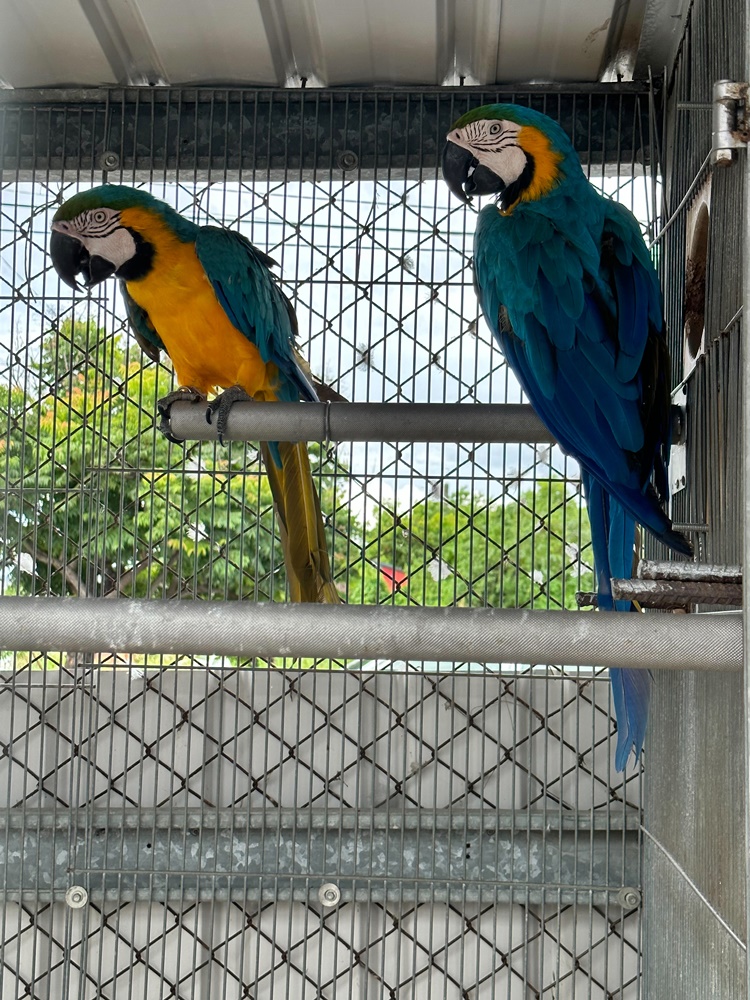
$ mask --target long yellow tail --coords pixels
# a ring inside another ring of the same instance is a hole
[[[260,445],[277,512],[291,598],[295,602],[340,603],[341,599],[333,581],[319,499],[312,476],[306,444],[282,442],[278,446],[282,464],[281,468],[277,467],[267,443]]]

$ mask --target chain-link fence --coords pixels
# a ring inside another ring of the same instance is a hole
[[[31,650],[4,656],[0,698],[0,869],[3,873],[3,997],[399,997],[638,997],[639,978],[640,768],[619,776],[611,769],[613,728],[606,671],[499,662],[296,661]],[[651,175],[654,122],[650,96],[625,86],[596,91],[521,94],[186,91],[161,90],[6,96],[0,104],[3,168],[0,232],[0,446],[4,594],[285,600],[286,583],[269,490],[253,443],[171,445],[156,430],[156,400],[172,386],[169,360],[147,361],[127,334],[122,303],[111,286],[81,298],[60,287],[45,252],[51,215],[64,197],[104,179],[143,185],[196,221],[238,228],[273,259],[299,319],[301,348],[316,374],[350,400],[374,402],[517,402],[522,396],[478,313],[470,271],[473,219],[438,180],[438,156],[446,130],[467,106],[500,99],[530,102],[564,123],[595,185],[627,203],[649,229],[660,190]],[[591,588],[590,548],[576,465],[548,445],[412,444],[404,427],[404,442],[311,446],[338,588],[346,602],[551,608],[573,607],[575,590]]]

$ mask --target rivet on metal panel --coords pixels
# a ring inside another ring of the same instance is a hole
[[[354,170],[358,165],[359,159],[356,153],[351,150],[343,150],[338,153],[337,160],[338,165],[341,170],[348,171]]]
[[[626,887],[621,888],[618,893],[617,900],[618,904],[624,909],[634,909],[640,906],[641,902],[641,894],[639,890],[633,887]]]
[[[88,901],[88,894],[85,888],[81,886],[75,885],[66,890],[65,901],[68,906],[73,909],[79,909],[85,907]]]
[[[100,157],[100,169],[110,171],[118,169],[120,162],[119,155],[113,151],[104,151]]]
[[[320,901],[323,906],[330,907],[337,905],[341,897],[340,889],[333,883],[325,883],[319,888],[318,895]]]

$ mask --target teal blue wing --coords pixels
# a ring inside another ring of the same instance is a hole
[[[263,360],[274,363],[279,370],[281,380],[277,392],[280,399],[291,401],[302,399],[317,401],[316,393],[296,361],[294,347],[297,330],[296,318],[291,304],[279,287],[269,269],[274,262],[239,233],[214,227],[202,227],[196,238],[196,253],[220,303],[231,321],[258,349]]]
[[[128,293],[125,281],[120,281],[119,284],[132,330],[137,342],[146,355],[155,361],[159,361],[161,349],[166,351],[166,347],[153,326],[148,313],[137,304]]]
[[[667,469],[671,435],[670,362],[663,319],[660,288],[657,274],[643,239],[638,223],[630,212],[617,202],[609,201],[607,207],[602,242],[600,277],[608,286],[616,319],[613,329],[615,344],[614,376],[621,382],[638,386],[639,413],[643,436],[643,444],[638,457],[642,488],[646,487],[649,475],[653,473],[655,487],[660,498],[666,500],[668,493]]]
[[[483,311],[510,365],[531,402],[557,440],[644,525],[677,551],[690,551],[687,542],[672,530],[649,481],[653,473],[658,494],[666,495],[666,464],[669,448],[669,368],[658,281],[635,218],[613,202],[604,203],[602,234],[594,240],[588,227],[580,224],[587,207],[584,198],[558,207],[570,213],[571,225],[529,212],[520,218],[502,218],[493,206],[481,211],[475,242],[475,276]],[[601,201],[590,203],[601,212]]]
[[[669,449],[669,368],[658,280],[637,223],[629,212],[612,202],[604,202],[586,188],[578,199],[558,200],[556,219],[530,211],[503,218],[494,207],[481,212],[475,243],[475,280],[482,308],[508,362],[539,415],[563,447],[580,462],[589,515],[599,606],[603,610],[628,611],[632,605],[613,599],[610,577],[629,577],[632,572],[636,519],[676,550],[689,553],[688,541],[674,530],[658,502],[667,492],[666,471]],[[650,696],[649,671],[613,669],[610,674],[619,735],[614,765],[624,770],[632,748],[638,760],[644,741]]]

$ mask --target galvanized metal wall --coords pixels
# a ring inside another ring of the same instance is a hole
[[[722,79],[745,80],[744,5],[734,0],[695,2],[666,94],[665,217],[671,214],[697,178],[693,193],[661,244],[662,275],[676,384],[686,377],[688,425],[685,488],[675,495],[672,508],[677,519],[707,525],[700,538],[699,558],[716,563],[742,562],[742,386],[740,378],[742,332],[742,253],[745,190],[742,164],[711,169],[706,160],[711,147],[711,103],[713,82]],[[645,786],[644,951],[645,992],[648,997],[740,997],[746,995],[744,782],[743,685],[740,675],[710,680],[704,673],[671,674],[656,674],[648,744],[651,765]],[[707,244],[699,255],[705,263],[705,274],[696,273],[689,260],[697,244],[693,222],[703,200],[708,212]],[[698,313],[705,328],[699,356],[684,363],[687,321],[691,311]]]
[[[2,996],[6,997],[355,998],[639,997],[640,768],[615,775],[607,674],[553,665],[323,661],[288,664],[214,657],[30,652],[3,657],[0,681],[0,888],[4,892]],[[50,213],[77,187],[103,180],[143,183],[193,218],[237,226],[276,259],[299,316],[303,349],[317,372],[351,400],[503,403],[521,397],[477,312],[468,266],[474,221],[437,180],[439,150],[447,127],[467,106],[501,98],[533,101],[568,127],[595,182],[648,218],[651,211],[649,98],[626,87],[606,91],[525,94],[128,91],[3,96],[0,327],[3,592],[112,597],[285,598],[285,579],[255,446],[167,445],[156,432],[155,401],[171,384],[169,364],[141,363],[113,288],[79,300],[60,287],[45,255]],[[577,586],[590,584],[590,556],[576,467],[553,449],[514,445],[414,445],[403,443],[317,449],[316,466],[341,592],[350,602],[571,607]]]

